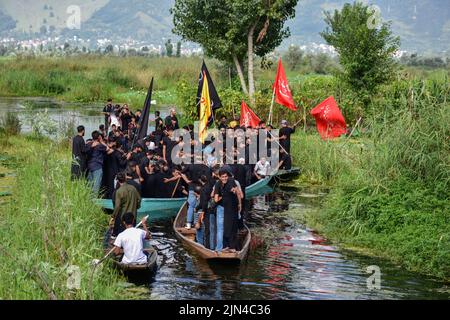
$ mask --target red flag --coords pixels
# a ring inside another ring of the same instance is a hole
[[[241,105],[241,109],[240,126],[245,128],[248,127],[255,128],[259,124],[260,120],[258,116],[253,112],[243,100]]]
[[[281,58],[279,60],[277,72],[274,87],[276,97],[275,102],[279,104],[283,105],[292,110],[295,111],[297,110],[288,83],[284,69],[282,65]]]
[[[345,120],[333,96],[331,96],[325,100],[313,109],[311,111],[311,115],[315,116],[318,131],[322,138],[323,139],[328,139],[338,137],[347,132]]]

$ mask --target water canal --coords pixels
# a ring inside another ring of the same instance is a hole
[[[172,218],[151,223],[151,231],[161,234],[151,241],[159,249],[159,269],[154,279],[140,287],[140,298],[149,299],[449,299],[450,290],[447,284],[425,276],[407,271],[381,259],[359,255],[342,249],[332,244],[309,228],[293,220],[291,213],[301,214],[302,211],[317,207],[321,197],[326,196],[325,191],[314,189],[276,186],[272,192],[255,197],[250,201],[247,222],[255,238],[254,244],[247,259],[239,266],[225,266],[208,264],[181,246],[172,230]],[[38,112],[42,112],[47,109],[51,119],[58,123],[70,120],[77,124],[84,124],[88,133],[96,129],[103,120],[101,105],[67,104],[39,98],[0,98],[0,116],[7,111],[18,113],[22,124],[22,132],[29,132],[28,119]],[[369,266],[379,266],[381,273],[381,287],[377,289],[368,287],[367,280],[371,274],[366,272]],[[161,108],[163,116],[167,108]]]

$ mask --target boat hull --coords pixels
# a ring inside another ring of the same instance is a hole
[[[141,201],[141,205],[137,215],[142,216],[149,213],[149,220],[153,221],[161,219],[175,217],[177,213],[182,206],[186,202],[187,198],[143,198]],[[267,177],[247,187],[246,188],[246,199],[263,193],[270,192],[271,189],[268,186],[272,178],[273,177]],[[105,209],[113,210],[114,208],[113,203],[111,199],[96,199],[94,202]]]
[[[208,249],[194,240],[196,232],[195,229],[185,229],[184,227],[186,219],[188,203],[186,202],[179,211],[173,224],[173,228],[176,236],[188,250],[195,252],[199,256],[209,262],[222,263],[239,263],[246,258],[249,252],[251,237],[251,233],[248,227],[244,225],[244,229],[238,234],[241,250],[236,252],[224,252],[220,253]]]
[[[146,278],[153,275],[157,270],[157,252],[155,248],[151,246],[149,241],[145,241],[145,246],[144,251],[148,257],[148,260],[146,264],[125,264],[120,262],[121,257],[112,257],[112,263],[114,267],[122,272],[123,274],[132,279],[139,279]],[[111,250],[113,246],[112,241],[110,237],[111,233],[111,229],[106,233],[105,252],[107,253]]]

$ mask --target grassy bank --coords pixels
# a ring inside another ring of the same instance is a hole
[[[415,87],[406,87],[403,94],[395,97],[399,106],[388,105],[380,110],[380,116],[366,121],[367,133],[357,139],[342,138],[328,142],[322,141],[314,134],[297,134],[293,152],[297,164],[304,169],[299,183],[311,182],[332,187],[330,194],[323,202],[321,209],[306,216],[307,222],[333,240],[347,247],[383,256],[409,269],[450,280],[450,144],[448,138],[450,134],[450,108],[448,90],[437,90],[438,84],[432,81]],[[390,110],[390,115],[383,114],[382,110]]]
[[[173,95],[173,89],[178,81],[187,77],[194,77],[198,74],[201,63],[201,58],[154,58],[132,57],[125,58],[117,57],[105,57],[90,55],[61,58],[25,58],[0,61],[0,71],[2,75],[0,82],[0,91],[2,96],[45,96],[54,97],[71,102],[89,102],[104,101],[111,97],[121,103],[128,103],[134,108],[141,108],[152,75],[157,79],[155,85],[156,99],[163,104],[170,104],[175,102]],[[213,75],[216,70],[212,67]]]
[[[20,136],[10,137],[0,136],[2,165],[16,172],[15,182],[12,188],[13,194],[9,201],[1,206],[0,238],[0,299],[119,299],[125,295],[119,287],[120,278],[106,263],[97,268],[91,282],[91,260],[103,256],[102,243],[103,232],[109,218],[97,207],[93,206],[89,189],[84,183],[74,183],[69,180],[70,156],[67,147],[44,140]],[[72,289],[66,285],[76,274],[77,267],[80,271],[81,284],[79,289]],[[71,277],[71,269],[76,270]]]
[[[331,75],[300,74],[295,71],[287,70],[289,81],[300,110],[307,110],[308,133],[299,132],[293,137],[292,152],[295,162],[303,171],[298,184],[325,186],[331,188],[331,194],[324,200],[321,211],[308,215],[308,222],[329,237],[348,247],[360,248],[388,258],[410,269],[448,279],[450,255],[450,193],[449,101],[448,70],[437,70],[418,74],[417,70],[399,72],[395,81],[380,88],[380,92],[372,97],[369,105],[361,105],[357,95]],[[0,61],[0,91],[3,95],[22,96],[51,96],[70,101],[105,101],[109,96],[122,103],[127,102],[134,108],[141,107],[150,76],[155,76],[155,98],[159,104],[174,103],[181,107],[187,120],[190,114],[196,114],[195,100],[197,77],[201,63],[201,58],[130,58],[83,56],[71,58],[12,59]],[[27,195],[27,199],[17,198],[8,209],[11,216],[19,210],[19,223],[30,220],[39,226],[45,226],[52,216],[58,217],[61,229],[66,220],[79,216],[84,218],[72,222],[87,229],[90,218],[95,226],[105,225],[104,216],[95,210],[83,212],[91,207],[89,196],[82,186],[68,182],[68,167],[67,152],[54,147],[56,157],[42,157],[49,149],[40,142],[15,137],[12,141],[22,148],[9,145],[5,149],[14,154],[18,152],[23,165],[18,178],[18,190]],[[363,115],[362,132],[358,137],[325,142],[317,135],[309,110],[329,95],[334,95],[349,125],[353,125],[358,117]],[[235,78],[229,85],[228,71],[214,61],[207,61],[224,106],[220,111],[229,116],[238,111],[242,95]],[[275,72],[275,65],[268,71],[256,67],[257,87],[257,105],[254,109],[262,118],[266,118],[271,100],[271,85]],[[75,235],[66,234],[61,246],[66,250],[72,250],[71,241],[75,241],[92,258],[97,255],[99,241],[93,241],[87,249]],[[296,123],[304,114],[276,105],[274,117],[276,124],[283,118]],[[48,250],[40,232],[28,226],[39,252]],[[57,215],[50,204],[55,202],[67,212],[78,212],[72,216]],[[89,234],[74,232],[81,237],[100,237],[99,228],[95,227]],[[71,257],[78,263],[89,261],[84,255],[72,251]],[[17,256],[27,247],[24,239],[21,246],[12,248]],[[57,253],[51,256],[52,265],[62,266]],[[51,173],[40,180],[42,172],[61,172],[61,177],[57,178]],[[38,197],[37,194],[47,194],[47,187],[56,198]],[[36,215],[28,213],[36,208],[44,213]],[[38,266],[40,262],[36,253],[32,258]],[[61,286],[65,277],[61,274],[57,283]],[[21,225],[17,224],[14,230],[20,235]],[[78,295],[83,298],[87,296],[85,292]],[[72,207],[80,200],[81,206]],[[44,215],[43,220],[35,220]]]

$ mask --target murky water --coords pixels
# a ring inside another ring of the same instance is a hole
[[[165,236],[157,237],[152,241],[160,251],[160,266],[154,280],[150,285],[150,298],[155,299],[448,299],[450,295],[449,287],[443,283],[419,274],[411,273],[380,259],[365,257],[341,250],[313,231],[295,222],[286,213],[289,209],[297,211],[318,205],[317,201],[322,194],[315,191],[291,188],[288,192],[280,190],[268,195],[253,198],[247,223],[260,246],[251,249],[247,260],[239,266],[233,266],[207,263],[192,252],[185,249],[176,239],[171,227],[171,221],[159,221],[154,223],[151,228],[153,232],[163,232]],[[368,287],[368,277],[373,273],[367,273],[367,266],[379,266],[381,273],[380,289]]]
[[[86,138],[90,138],[91,132],[98,129],[100,124],[104,124],[104,117],[101,113],[103,109],[103,104],[99,103],[67,103],[47,98],[10,98],[0,97],[0,118],[6,113],[11,112],[17,114],[21,123],[21,129],[23,133],[29,133],[31,130],[31,118],[35,117],[39,113],[47,112],[49,118],[61,127],[65,123],[72,123],[75,127],[79,125],[84,125],[86,129]],[[154,120],[154,113],[156,107],[160,112],[163,117],[167,115],[169,108],[168,106],[160,106],[156,105],[151,109],[150,120]]]
[[[151,230],[163,235],[155,237],[152,242],[159,250],[159,269],[152,282],[145,285],[149,288],[143,292],[144,297],[154,299],[450,299],[449,285],[419,274],[408,272],[381,259],[366,257],[345,251],[329,243],[322,237],[306,227],[295,222],[287,213],[294,210],[298,212],[318,205],[318,200],[326,194],[323,190],[288,188],[276,188],[275,192],[253,198],[249,204],[249,214],[247,223],[251,229],[255,243],[247,259],[237,266],[210,264],[199,258],[192,252],[186,250],[176,239],[172,229],[172,219],[152,223]],[[72,119],[76,125],[82,124],[86,127],[88,135],[103,122],[103,116],[99,113],[104,107],[100,104],[71,104],[57,103],[48,99],[32,98],[28,99],[0,98],[0,117],[7,111],[17,112],[22,122],[22,131],[28,132],[27,118],[47,108],[50,116],[56,123]],[[369,266],[379,266],[381,273],[381,288],[371,290],[368,286],[368,278],[371,274],[366,271]]]

